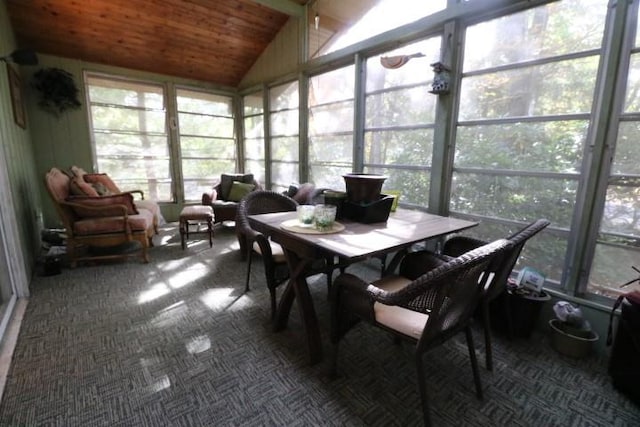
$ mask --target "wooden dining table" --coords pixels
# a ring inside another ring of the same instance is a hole
[[[306,334],[306,342],[310,363],[314,364],[322,360],[323,356],[320,331],[316,314],[306,278],[319,272],[312,268],[315,260],[338,260],[335,264],[325,267],[324,272],[331,274],[332,268],[344,267],[352,263],[376,256],[402,252],[417,243],[454,233],[476,226],[479,223],[449,217],[445,217],[414,210],[399,209],[390,215],[386,222],[365,224],[349,220],[339,220],[335,228],[326,233],[318,233],[296,227],[296,212],[282,212],[248,216],[251,227],[268,236],[281,245],[284,251],[290,271],[290,276],[279,302],[274,323],[274,330],[279,331],[286,328],[293,301],[296,300]],[[395,269],[400,257],[394,257],[387,270]]]

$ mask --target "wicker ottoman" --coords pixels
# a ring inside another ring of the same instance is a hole
[[[208,234],[210,247],[212,247],[213,231],[214,215],[212,207],[201,205],[195,205],[193,206],[187,206],[182,209],[179,219],[181,240],[182,249],[185,249],[185,239],[189,239],[189,234]],[[208,224],[206,230],[200,230],[200,225],[204,223]],[[190,226],[194,226],[196,227],[195,231],[190,231]]]

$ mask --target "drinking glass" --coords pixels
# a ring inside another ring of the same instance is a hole
[[[314,213],[315,207],[312,205],[298,205],[297,208],[297,218],[300,224],[305,225],[309,225],[313,224],[314,220]]]
[[[336,205],[331,205],[321,204],[315,206],[314,215],[314,220],[315,228],[320,231],[325,231],[331,229],[335,221],[336,213]]]

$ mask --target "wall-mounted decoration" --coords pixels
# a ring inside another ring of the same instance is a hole
[[[437,63],[430,64],[433,70],[434,74],[434,78],[432,84],[432,88],[429,92],[433,94],[448,94],[450,89],[450,69],[441,62],[435,62]]]
[[[20,78],[18,74],[9,63],[6,63],[7,68],[11,99],[12,103],[14,119],[16,123],[22,128],[26,128],[26,118],[22,99],[21,84]]]
[[[383,67],[389,69],[395,69],[399,68],[403,66],[413,58],[418,58],[425,57],[424,53],[419,52],[414,54],[406,55],[389,56],[380,57],[380,62]]]
[[[45,68],[36,72],[33,77],[33,87],[39,92],[40,96],[39,105],[45,110],[57,116],[61,113],[69,109],[77,109],[82,105],[78,99],[79,90],[76,86],[72,74],[61,69],[55,68]]]

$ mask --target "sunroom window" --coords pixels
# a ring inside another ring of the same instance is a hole
[[[222,173],[233,173],[236,169],[236,142],[234,128],[233,97],[195,90],[179,88],[176,90],[177,102],[179,139],[181,156],[184,197],[186,201],[200,200],[202,193],[210,190],[212,183],[218,179]]]
[[[383,185],[386,190],[401,191],[400,202],[426,207],[428,203],[436,105],[436,96],[429,93],[433,74],[430,65],[440,57],[440,37],[434,37],[367,59],[366,66],[365,130],[364,137],[364,172],[382,174],[389,177]],[[380,56],[412,55],[420,52],[423,56],[412,59],[400,68],[383,68]]]
[[[450,207],[452,214],[481,220],[482,224],[473,231],[486,238],[504,237],[535,218],[548,218],[552,223],[547,231],[528,244],[520,259],[520,264],[539,267],[551,281],[561,282],[566,252],[568,233],[571,228],[581,175],[592,106],[607,6],[607,0],[568,0],[535,8],[471,26],[465,31],[464,66],[461,88]]]
[[[86,74],[86,80],[89,104],[91,133],[98,172],[108,173],[122,190],[142,189],[146,197],[158,201],[173,201],[172,178],[170,165],[169,140],[166,123],[166,102],[164,86],[150,83],[119,79],[91,74]]]
[[[264,184],[265,180],[265,163],[264,118],[263,97],[262,92],[247,95],[243,97],[244,145],[244,171],[247,173],[252,173],[257,180]]]
[[[629,58],[629,65],[622,110],[617,127],[617,135],[611,168],[607,182],[605,200],[595,249],[595,253],[587,287],[589,292],[612,297],[635,290],[640,291],[640,283],[636,283],[620,289],[621,285],[638,277],[638,273],[631,267],[640,268],[640,33],[636,21],[635,36]]]
[[[416,21],[444,9],[447,4],[447,0],[388,0],[360,0],[351,4],[348,8],[338,2],[326,1],[317,1],[313,4],[309,18],[309,51],[311,57],[327,54],[357,43],[390,30]]]
[[[270,100],[270,137],[271,171],[271,190],[280,191],[287,189],[291,183],[299,182],[299,99],[298,82],[296,81],[270,88],[269,92]]]
[[[355,84],[354,66],[350,66],[315,76],[310,78],[309,89],[309,180],[319,187],[338,189],[344,187],[343,175],[352,171],[353,155],[354,94]]]

